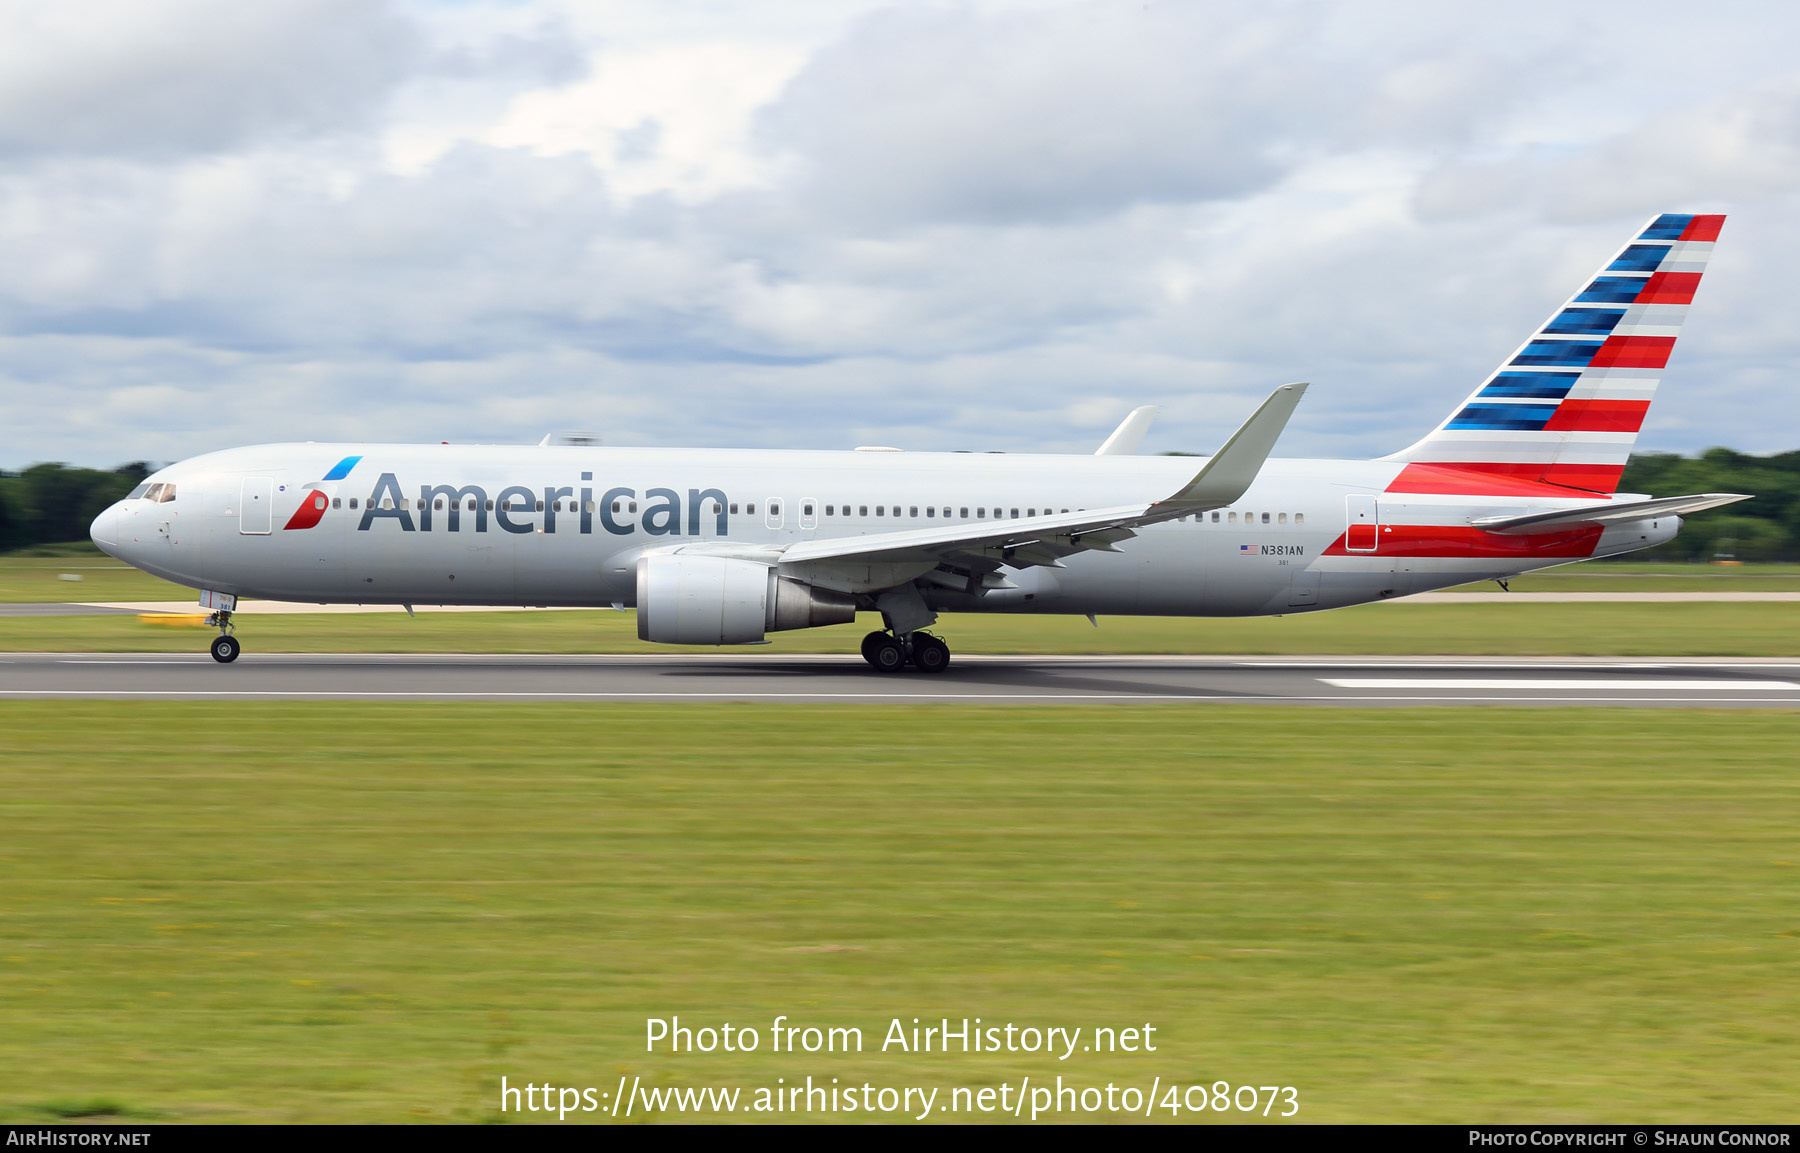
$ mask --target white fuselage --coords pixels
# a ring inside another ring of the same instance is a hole
[[[772,559],[795,543],[1155,501],[1181,486],[1203,461],[1195,458],[941,453],[635,449],[578,447],[287,444],[219,451],[173,465],[149,479],[177,486],[174,500],[126,499],[96,519],[93,537],[107,551],[138,568],[185,585],[244,597],[325,603],[587,606],[634,605],[636,563],[643,555],[698,547]],[[1270,460],[1246,494],[1230,508],[1140,528],[1113,551],[1081,552],[1052,567],[1007,568],[1002,586],[977,595],[923,567],[839,563],[778,569],[782,575],[856,595],[914,579],[935,610],[1224,616],[1286,613],[1339,607],[1648,547],[1673,537],[1680,518],[1544,536],[1500,537],[1468,528],[1470,520],[1591,503],[1595,498],[1388,493],[1403,465],[1384,461]],[[1359,515],[1376,528],[1351,548],[1346,527]]]

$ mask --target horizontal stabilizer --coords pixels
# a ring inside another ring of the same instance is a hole
[[[1137,452],[1151,425],[1160,411],[1160,406],[1151,405],[1138,407],[1128,414],[1117,428],[1096,451],[1094,455],[1132,455]]]
[[[1520,516],[1490,517],[1472,520],[1470,525],[1490,532],[1514,535],[1553,531],[1579,526],[1615,524],[1700,511],[1750,499],[1750,495],[1711,493],[1638,501],[1614,501]]]

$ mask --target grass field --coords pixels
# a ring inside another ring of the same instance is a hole
[[[973,1087],[1062,1075],[1073,1083],[1295,1085],[1305,1121],[1793,1121],[1800,1022],[1800,779],[1792,772],[1800,715],[1550,710],[1327,712],[1220,707],[833,708],[11,703],[0,703],[0,1120],[96,1116],[194,1121],[496,1120],[498,1078],[612,1089],[622,1074],[655,1085],[772,1084],[775,1077]],[[969,1017],[1042,1026],[1156,1025],[1158,1053],[1125,1056],[919,1055],[645,1055],[644,1017],[680,1014],[684,1023],[857,1025],[873,1050],[891,1018]]]
[[[1702,602],[1666,604],[1384,604],[1279,618],[1215,619],[1102,617],[1097,629],[1080,617],[945,616],[935,629],[960,653],[1379,654],[1733,656],[1800,656],[1800,605]],[[535,613],[373,614],[239,615],[238,633],[247,653],[310,652],[669,653],[680,649],[637,641],[634,615],[603,610]],[[126,615],[90,617],[0,617],[0,651],[203,652],[210,634],[205,628],[155,625]],[[859,624],[772,634],[766,646],[696,649],[708,653],[855,653],[862,634],[880,625],[877,616],[865,613]]]

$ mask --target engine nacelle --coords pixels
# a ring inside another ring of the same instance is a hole
[[[774,567],[754,561],[699,555],[661,554],[640,558],[637,569],[637,621],[640,640],[678,644],[740,644],[761,642],[766,632],[852,622],[856,612],[854,597],[779,577]]]

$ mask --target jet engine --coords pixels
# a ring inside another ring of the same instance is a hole
[[[766,632],[853,622],[856,609],[854,597],[780,577],[772,566],[753,561],[702,555],[661,554],[640,558],[637,568],[637,615],[639,639],[660,643],[724,645],[761,642]]]

